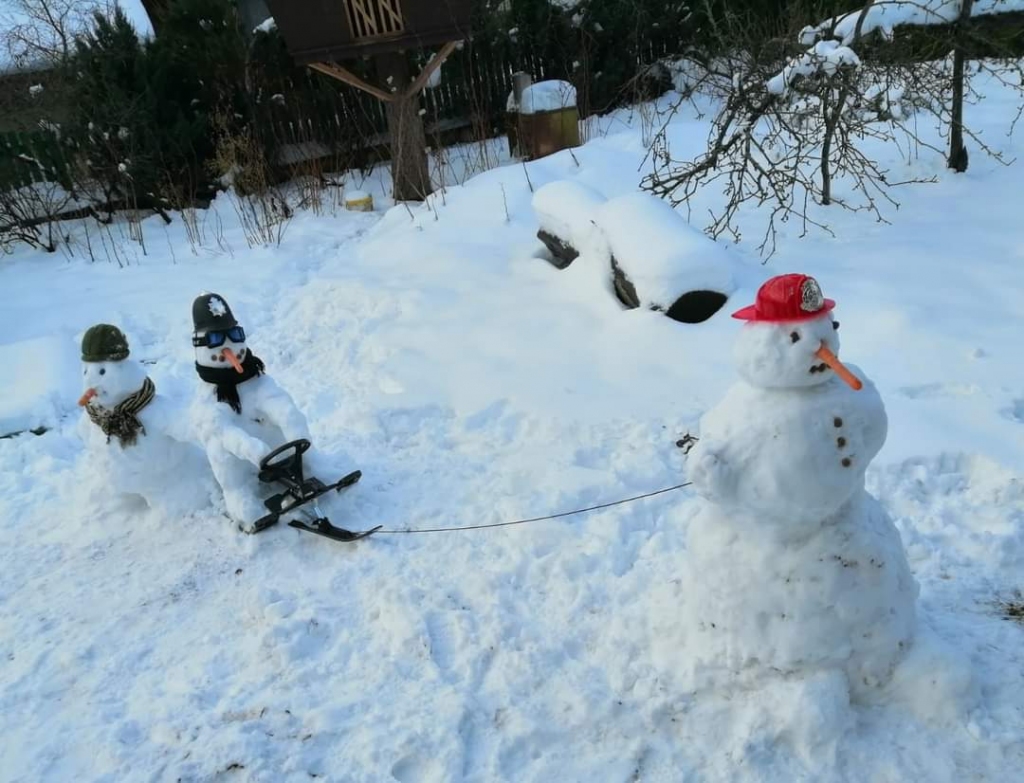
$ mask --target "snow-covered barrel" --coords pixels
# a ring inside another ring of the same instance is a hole
[[[518,98],[515,91],[509,94],[507,101],[507,110],[512,116],[510,127],[517,153],[530,160],[540,158],[561,150],[580,145],[579,119],[576,90],[568,81],[548,80],[526,86]]]
[[[634,193],[604,202],[593,214],[594,222],[606,238],[611,254],[611,269],[616,293],[621,302],[629,308],[645,307],[664,312],[672,319],[687,323],[703,322],[719,311],[737,288],[733,271],[734,263],[725,249],[700,231],[692,227],[667,203],[647,193]]]
[[[562,270],[573,262],[583,251],[596,249],[595,242],[604,243],[593,221],[596,210],[608,200],[595,190],[574,181],[566,180],[557,180],[538,189],[532,198],[532,205],[539,223],[538,237],[552,254],[551,264]]]

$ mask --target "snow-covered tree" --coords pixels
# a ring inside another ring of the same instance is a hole
[[[867,0],[859,10],[833,15],[821,23],[804,27],[795,37],[779,40],[727,17],[723,24],[737,51],[714,62],[721,84],[726,85],[723,106],[716,118],[706,152],[694,161],[674,161],[662,145],[657,170],[645,180],[645,187],[675,203],[685,203],[706,184],[723,181],[728,203],[707,228],[713,236],[737,234],[736,215],[743,204],[772,205],[761,250],[773,252],[776,222],[796,218],[803,224],[829,228],[815,219],[810,204],[837,205],[885,220],[880,204],[896,204],[888,191],[894,184],[887,171],[863,151],[859,141],[867,137],[892,141],[902,134],[921,141],[908,119],[923,108],[946,120],[952,129],[949,166],[962,172],[968,159],[961,139],[967,131],[962,122],[964,57],[983,49],[977,42],[962,46],[966,34],[954,25],[943,27],[941,21],[963,22],[958,15],[981,7],[942,0]],[[927,28],[934,39],[946,41],[945,59],[936,61],[936,49],[922,49],[919,40],[901,38],[903,27]],[[992,1],[985,7],[1003,9],[1018,0]],[[840,193],[835,186],[839,178],[846,184]]]
[[[112,3],[101,0],[5,0],[0,6],[0,37],[4,48],[14,64],[20,67],[50,67],[64,63],[74,53],[74,38],[88,28],[96,11],[109,11]]]

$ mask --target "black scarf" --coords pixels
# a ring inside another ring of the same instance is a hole
[[[227,403],[236,413],[241,414],[241,404],[237,389],[238,384],[263,374],[265,367],[263,361],[256,357],[251,350],[247,350],[245,358],[242,362],[243,373],[239,373],[232,367],[223,369],[203,366],[196,363],[196,370],[201,379],[216,386],[217,401]]]
[[[155,395],[155,386],[151,379],[146,377],[141,388],[127,397],[112,409],[89,405],[86,408],[87,413],[93,423],[100,427],[107,437],[107,444],[112,437],[116,437],[123,448],[135,444],[139,433],[145,434],[145,429],[136,415],[151,402]]]

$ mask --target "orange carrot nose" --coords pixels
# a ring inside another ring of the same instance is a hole
[[[222,351],[222,354],[227,361],[233,366],[237,373],[242,374],[244,371],[242,364],[234,353],[230,348],[225,347]]]
[[[93,388],[88,388],[83,394],[78,401],[78,405],[84,407],[97,395],[97,391]]]
[[[860,390],[863,386],[862,381],[846,368],[823,341],[815,355],[831,368],[839,377],[855,390]]]

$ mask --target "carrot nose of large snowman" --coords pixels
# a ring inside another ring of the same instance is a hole
[[[831,368],[839,377],[855,390],[860,390],[863,385],[861,381],[850,370],[844,366],[835,354],[829,349],[823,340],[815,355]]]
[[[94,388],[88,388],[83,394],[78,401],[78,405],[83,407],[88,405],[91,400],[97,395],[97,390]]]
[[[230,348],[226,347],[222,349],[222,356],[230,363],[237,373],[242,374],[244,370],[242,365],[235,353]]]

